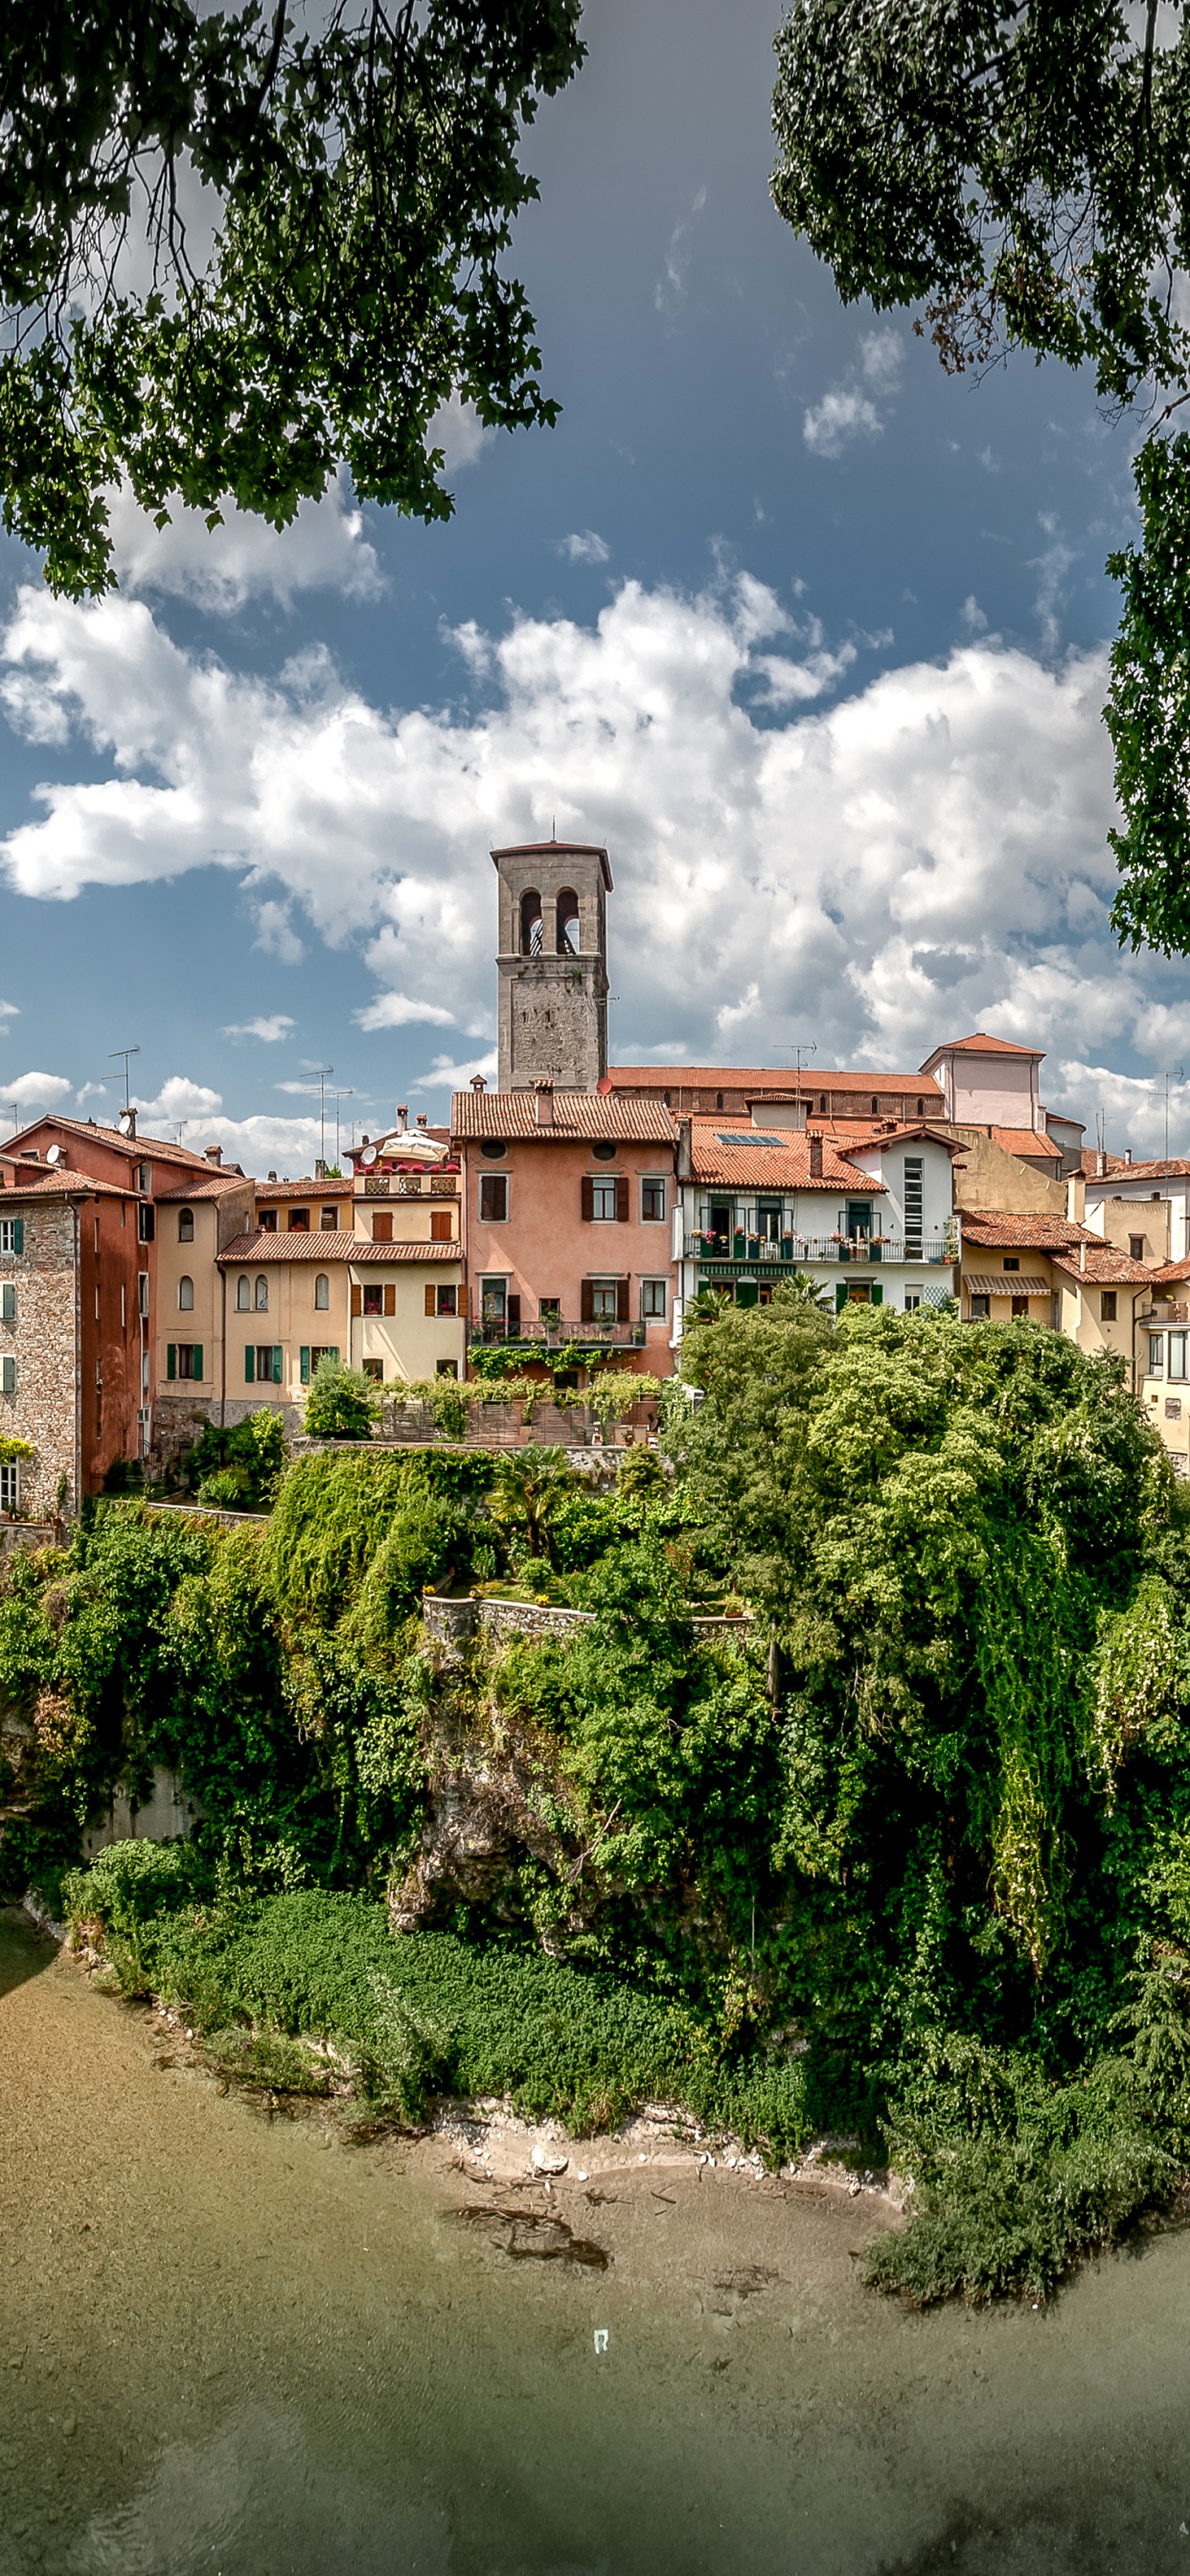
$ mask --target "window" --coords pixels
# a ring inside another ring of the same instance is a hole
[[[256,1312],[267,1312],[269,1307],[269,1290],[267,1277],[263,1274],[259,1274],[255,1282],[254,1304]]]
[[[436,1312],[439,1317],[454,1317],[457,1312],[457,1290],[455,1284],[438,1284],[434,1292],[436,1303]]]
[[[590,1320],[601,1322],[614,1322],[617,1317],[617,1292],[619,1283],[615,1280],[593,1280],[588,1283],[591,1302]]]
[[[479,1215],[482,1222],[497,1223],[506,1221],[508,1214],[508,1176],[504,1174],[486,1174],[480,1176],[479,1189]]]
[[[242,1274],[237,1278],[236,1293],[236,1310],[242,1312],[249,1311],[251,1302],[250,1281],[246,1274]]]
[[[924,1114],[925,1108],[925,1101],[919,1098],[916,1102],[916,1115],[920,1117]]]
[[[4,1355],[0,1360],[0,1393],[13,1396],[16,1392],[17,1378],[16,1373],[17,1363],[12,1355]]]
[[[990,1312],[990,1302],[988,1294],[973,1293],[970,1300],[971,1319],[987,1319]]]
[[[430,1241],[445,1242],[452,1240],[452,1221],[451,1212],[448,1208],[431,1211],[430,1228]]]
[[[308,1233],[310,1229],[310,1212],[308,1208],[295,1208],[290,1209],[288,1217],[288,1230]]]
[[[255,1382],[280,1384],[282,1380],[282,1346],[259,1345],[247,1347],[245,1353],[245,1378],[247,1383]]]
[[[363,1291],[363,1313],[365,1317],[378,1317],[383,1315],[383,1289],[381,1284],[365,1284]]]
[[[155,1211],[152,1203],[142,1202],[138,1206],[138,1240],[142,1243],[153,1242],[155,1234]]]
[[[1166,1419],[1173,1420],[1180,1420],[1182,1411],[1181,1400],[1177,1398],[1166,1398],[1164,1406],[1164,1414]]]
[[[492,1161],[496,1161],[504,1158],[507,1152],[507,1146],[504,1141],[495,1139],[487,1139],[481,1143],[481,1154],[483,1158]]]
[[[20,1255],[23,1251],[23,1218],[2,1218],[0,1222],[0,1253]]]
[[[539,1300],[539,1321],[544,1327],[558,1328],[561,1318],[561,1302],[558,1297],[542,1296]]]
[[[581,946],[581,934],[578,897],[572,889],[562,889],[556,897],[556,951],[558,955],[579,955]]]
[[[848,1238],[869,1237],[872,1230],[872,1207],[870,1202],[848,1201],[846,1209],[845,1230]]]
[[[202,1346],[179,1344],[177,1348],[178,1367],[177,1372],[179,1379],[201,1381],[203,1373],[203,1357]]]
[[[6,1281],[0,1289],[0,1321],[6,1324],[15,1324],[17,1317],[17,1293],[15,1285]]]
[[[872,1116],[878,1115],[879,1109],[878,1097],[871,1095],[870,1108],[870,1112]]]
[[[320,1217],[320,1230],[327,1231],[333,1231],[338,1230],[338,1211],[336,1205],[322,1206]]]
[[[667,1281],[662,1278],[642,1280],[641,1309],[643,1319],[664,1319],[667,1312]]]
[[[437,1377],[457,1379],[458,1375],[458,1363],[454,1359],[446,1358],[440,1358],[436,1360],[435,1373]]]
[[[609,1140],[600,1140],[593,1143],[591,1148],[593,1159],[602,1162],[609,1162],[615,1159],[617,1149],[615,1143]]]
[[[904,1213],[905,1251],[908,1256],[920,1256],[922,1241],[924,1202],[924,1157],[906,1157],[904,1168]]]
[[[503,1324],[505,1319],[507,1298],[507,1282],[505,1278],[487,1277],[480,1280],[481,1315],[484,1325]]]
[[[192,1312],[194,1308],[194,1283],[191,1277],[183,1274],[178,1285],[178,1303],[179,1311]]]
[[[591,1220],[595,1222],[617,1222],[617,1180],[606,1180],[593,1180],[590,1185],[591,1191]]]
[[[258,1211],[258,1225],[261,1230],[273,1232],[277,1232],[277,1212],[274,1207]]]
[[[1141,1235],[1129,1235],[1129,1252],[1132,1259],[1139,1262],[1144,1261],[1145,1251],[1145,1237]]]
[[[1172,1380],[1184,1380],[1186,1375],[1186,1332],[1170,1332],[1168,1339],[1168,1358],[1167,1375]]]
[[[542,913],[540,893],[530,888],[522,894],[520,905],[520,952],[523,957],[540,956],[542,945]]]
[[[1011,1315],[1013,1320],[1028,1320],[1028,1296],[1016,1294],[1011,1297]]]
[[[0,1510],[13,1511],[19,1509],[19,1466],[16,1462],[0,1463]]]
[[[761,1201],[757,1209],[757,1234],[761,1242],[775,1244],[780,1241],[783,1228],[783,1206],[781,1201]]]
[[[329,1291],[329,1276],[325,1274],[318,1274],[315,1280],[314,1295],[315,1311],[328,1311],[330,1302]]]
[[[378,1242],[391,1243],[393,1239],[393,1216],[390,1210],[374,1213],[372,1224],[372,1239]]]
[[[179,1211],[178,1224],[178,1241],[183,1242],[193,1242],[195,1234],[194,1213],[192,1209],[185,1208]]]
[[[1018,1272],[1020,1267],[1019,1256],[1005,1256],[1003,1260],[1003,1267],[1006,1272]]]
[[[147,1163],[141,1163],[136,1168],[135,1186],[139,1192],[148,1195],[151,1185],[151,1166]]]
[[[376,1383],[383,1383],[384,1371],[383,1359],[379,1357],[365,1357],[362,1362],[362,1373],[367,1380]]]
[[[301,1384],[309,1385],[312,1373],[323,1361],[328,1360],[337,1364],[339,1359],[339,1349],[334,1346],[302,1346],[299,1355]]]
[[[1148,1374],[1159,1375],[1163,1373],[1164,1336],[1159,1333],[1150,1333],[1148,1343]]]
[[[1106,1322],[1115,1322],[1117,1313],[1117,1292],[1113,1290],[1105,1290],[1101,1292],[1100,1305],[1100,1320]]]
[[[711,1202],[708,1212],[708,1228],[711,1238],[712,1250],[727,1252],[731,1246],[733,1209],[731,1202]]]
[[[147,1273],[138,1273],[138,1310],[140,1318],[147,1319],[149,1315],[149,1277]]]
[[[905,1294],[904,1305],[905,1314],[912,1314],[920,1311],[922,1304],[922,1292],[918,1290],[907,1290]]]

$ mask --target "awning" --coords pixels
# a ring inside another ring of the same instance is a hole
[[[971,1293],[1004,1297],[1047,1297],[1052,1293],[1049,1283],[1041,1276],[1019,1273],[1004,1273],[977,1274],[964,1272],[962,1285]]]

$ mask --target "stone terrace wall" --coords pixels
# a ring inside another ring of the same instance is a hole
[[[10,1395],[0,1394],[0,1433],[30,1441],[36,1454],[20,1466],[21,1507],[46,1517],[55,1509],[59,1480],[66,1478],[66,1512],[78,1510],[79,1461],[77,1448],[78,1340],[77,1228],[74,1210],[62,1200],[18,1204],[23,1221],[23,1251],[19,1254],[0,1254],[0,1281],[16,1290],[16,1323],[0,1323],[0,1354],[16,1361],[16,1391]],[[0,1213],[9,1213],[7,1191]]]
[[[450,1647],[458,1647],[479,1631],[492,1634],[566,1635],[593,1621],[595,1613],[565,1607],[471,1595],[458,1597],[426,1595],[423,1600],[423,1624],[427,1635]],[[708,1638],[720,1633],[740,1644],[753,1624],[750,1613],[740,1616],[695,1616],[690,1623],[696,1636]]]

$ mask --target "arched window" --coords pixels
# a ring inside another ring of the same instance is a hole
[[[250,1310],[250,1282],[247,1274],[241,1274],[237,1279],[236,1300],[236,1309],[241,1312]]]
[[[520,953],[524,956],[540,955],[542,942],[542,917],[540,893],[536,890],[526,890],[521,897],[520,916]]]
[[[875,1096],[871,1096],[871,1114],[874,1116],[878,1115],[879,1107],[878,1098]]]
[[[918,1099],[916,1103],[916,1113],[919,1117],[923,1115],[925,1108],[925,1103],[923,1099]]]
[[[178,1223],[178,1238],[180,1242],[192,1242],[194,1238],[194,1214],[192,1209],[184,1208],[179,1212]]]
[[[571,954],[578,955],[581,947],[581,933],[578,897],[572,889],[564,889],[558,893],[556,907],[556,948],[559,955]]]
[[[183,1312],[192,1312],[194,1308],[194,1284],[192,1278],[184,1275],[180,1278],[178,1288],[178,1309]]]
[[[267,1277],[263,1274],[259,1274],[255,1283],[255,1309],[259,1312],[264,1312],[268,1310],[269,1300]]]
[[[314,1304],[316,1310],[324,1312],[329,1310],[329,1277],[325,1274],[319,1274],[315,1281]]]

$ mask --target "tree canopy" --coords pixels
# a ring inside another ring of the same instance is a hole
[[[280,527],[345,464],[358,494],[430,520],[451,514],[434,417],[457,395],[490,427],[552,422],[558,407],[542,394],[532,318],[522,286],[501,269],[516,213],[538,193],[517,154],[538,99],[567,83],[582,57],[578,0],[335,1],[327,11],[249,0],[245,8],[208,10],[195,0],[73,0],[53,9],[13,0],[0,17],[0,473],[5,527],[45,553],[50,586],[75,596],[111,584],[107,492],[123,480],[147,511],[165,513],[174,494],[213,518],[227,498]]]
[[[1190,311],[1184,275],[1190,231],[1190,32],[1184,19],[1159,32],[1157,0],[1135,14],[1113,0],[1066,0],[1060,9],[1007,0],[797,0],[777,39],[775,204],[831,268],[845,302],[866,296],[879,309],[918,304],[946,369],[983,368],[1012,346],[1093,369],[1098,393],[1112,404],[1162,412],[1137,459],[1143,542],[1110,561],[1125,594],[1108,711],[1125,825],[1112,838],[1124,879],[1113,918],[1120,937],[1167,951],[1190,946],[1190,779],[1186,759],[1190,695],[1182,663],[1189,602],[1190,442],[1161,438],[1166,419],[1190,394]]]

